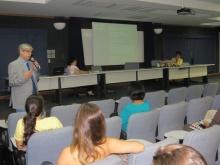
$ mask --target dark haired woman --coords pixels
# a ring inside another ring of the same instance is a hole
[[[44,110],[44,102],[42,96],[38,95],[30,95],[27,99],[25,105],[25,109],[27,113],[25,117],[17,122],[17,124],[15,132],[14,137],[16,141],[17,149],[20,150],[25,150],[26,148],[27,143],[31,136],[33,134],[36,132],[49,130],[54,129],[61,128],[63,127],[60,121],[55,117],[49,117],[42,119],[41,116],[43,114]]]
[[[179,51],[177,51],[174,58],[171,59],[172,62],[177,66],[181,66],[183,62],[183,61],[181,57],[181,52]]]
[[[67,63],[67,67],[69,70],[71,75],[72,74],[89,74],[90,72],[89,71],[85,71],[81,70],[77,67],[77,60],[74,58],[70,58]]]
[[[70,58],[67,63],[67,69],[69,70],[69,74],[88,74],[91,72],[87,71],[81,70],[77,67],[77,60],[74,58]],[[87,94],[91,96],[95,95],[94,94],[92,91],[92,89],[93,88],[89,87]]]
[[[103,159],[111,154],[138,153],[144,150],[144,145],[138,142],[134,141],[126,141],[120,140],[113,138],[109,138],[105,136],[106,131],[105,120],[101,110],[97,105],[88,103],[81,105],[75,119],[73,140],[71,146],[64,149],[61,153],[57,161],[57,165],[82,165],[94,162]]]
[[[128,121],[131,115],[138,113],[150,111],[151,110],[149,102],[143,100],[145,96],[145,89],[143,85],[141,83],[137,82],[132,82],[128,90],[128,94],[129,94],[132,101],[132,103],[125,106],[120,115],[119,115],[122,119],[122,130],[126,132],[127,128]]]

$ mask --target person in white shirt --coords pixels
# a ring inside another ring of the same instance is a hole
[[[67,63],[67,67],[71,75],[72,74],[88,74],[91,72],[87,71],[81,70],[77,67],[77,60],[74,58],[70,58]],[[89,96],[93,96],[94,95],[93,91],[89,89],[87,93]]]

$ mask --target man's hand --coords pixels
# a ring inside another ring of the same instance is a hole
[[[33,72],[32,68],[30,71],[24,71],[23,69],[23,76],[27,79],[28,79],[32,76]]]
[[[40,68],[40,67],[39,63],[35,60],[33,63],[34,65],[32,66],[36,68],[36,66],[39,70]]]

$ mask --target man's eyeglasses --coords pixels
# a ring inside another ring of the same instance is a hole
[[[34,52],[31,50],[22,50],[25,52],[30,53]]]

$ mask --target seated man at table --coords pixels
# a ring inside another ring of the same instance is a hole
[[[181,66],[183,62],[183,60],[181,58],[181,52],[179,51],[177,51],[175,57],[170,60],[177,66]]]

